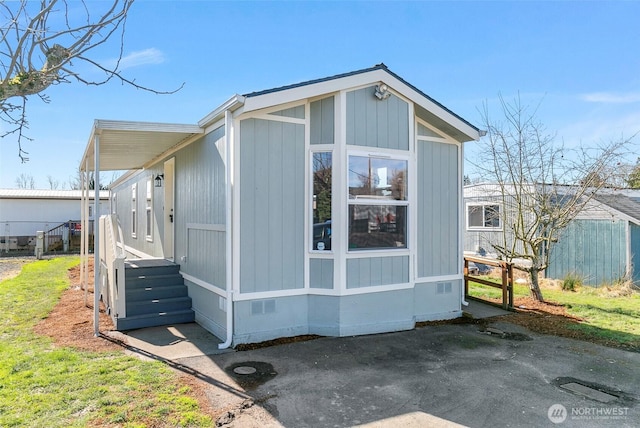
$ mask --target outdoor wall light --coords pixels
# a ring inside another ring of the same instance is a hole
[[[164,178],[164,174],[158,174],[155,178],[155,187],[162,187],[162,183]]]
[[[383,83],[380,83],[380,84],[376,86],[375,95],[379,100],[384,100],[388,98],[391,94],[387,85]]]

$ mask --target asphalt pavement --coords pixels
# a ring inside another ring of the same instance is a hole
[[[237,427],[451,427],[635,427],[640,426],[640,354],[575,340],[536,334],[502,320],[488,324],[466,323],[419,327],[411,331],[355,337],[325,338],[285,344],[247,351],[217,351],[218,340],[193,323],[128,332],[129,353],[157,359],[207,382],[207,395],[213,406],[222,410],[217,421],[218,426]]]

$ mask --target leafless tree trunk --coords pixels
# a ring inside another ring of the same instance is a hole
[[[35,181],[33,176],[22,173],[21,175],[16,178],[15,183],[17,188],[22,189],[35,189]]]
[[[489,187],[495,190],[494,198],[502,203],[500,211],[502,232],[499,240],[491,243],[499,256],[506,261],[514,262],[518,268],[528,272],[530,277],[530,295],[538,301],[544,300],[539,285],[539,274],[548,267],[550,252],[560,233],[587,205],[600,190],[614,177],[617,165],[628,140],[617,141],[601,145],[592,149],[582,148],[570,150],[555,142],[555,136],[547,132],[542,124],[537,121],[534,109],[522,104],[519,98],[509,103],[500,98],[501,104],[500,120],[490,117],[486,104],[483,113],[483,121],[487,131],[487,138],[482,143],[484,151],[473,163]]]

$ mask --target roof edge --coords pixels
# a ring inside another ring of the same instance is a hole
[[[339,79],[380,70],[387,73],[429,101],[453,116],[474,130],[482,137],[484,132],[474,125],[416,87],[389,69],[383,62],[372,67],[339,74],[323,78],[314,79],[293,84],[278,87],[270,89],[252,92],[242,95],[246,98],[251,98],[276,92],[283,91]]]

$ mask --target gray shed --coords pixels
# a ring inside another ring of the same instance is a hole
[[[622,190],[605,192],[596,196],[594,201],[564,230],[551,252],[550,265],[546,272],[546,277],[563,279],[567,274],[575,274],[582,278],[585,284],[596,286],[628,278],[636,284],[640,284],[640,268],[636,267],[640,264],[640,191]]]
[[[478,129],[380,64],[370,68],[259,92],[236,95],[195,124],[164,124],[96,120],[81,164],[83,170],[131,170],[112,185],[112,214],[105,222],[100,249],[102,296],[119,330],[193,319],[224,341],[221,347],[305,334],[340,336],[414,329],[415,322],[460,317],[463,297],[462,250],[462,143],[480,138]],[[173,296],[159,285],[164,282],[179,294]]]
[[[551,250],[549,265],[545,272],[545,277],[561,279],[570,274],[575,274],[582,278],[584,284],[595,286],[606,283],[612,283],[629,277],[636,284],[640,283],[640,270],[633,267],[639,263],[640,245],[640,190],[619,190],[603,189],[577,216],[561,234]],[[514,218],[516,212],[507,191],[504,197],[499,186],[489,183],[481,183],[464,186],[465,227],[464,231],[464,251],[470,253],[494,256],[493,243],[513,245],[513,233],[501,223]],[[521,249],[522,244],[518,242],[516,248]]]

